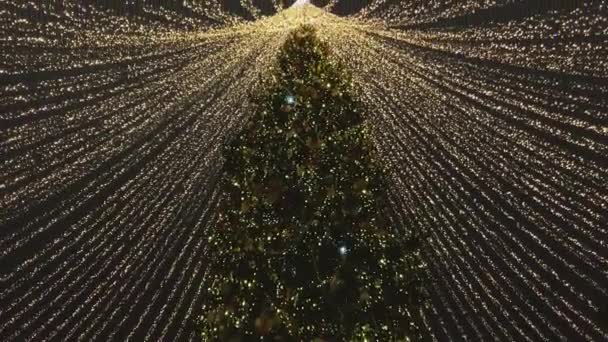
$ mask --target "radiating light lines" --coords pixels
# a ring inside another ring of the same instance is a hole
[[[284,2],[240,1],[250,17],[224,10],[219,2],[191,1],[192,16],[183,16],[167,8],[146,6],[131,16],[74,1],[10,2],[0,5],[0,58],[0,334],[3,340],[195,340],[194,326],[200,307],[201,283],[206,271],[206,230],[213,227],[218,196],[216,183],[221,174],[221,147],[250,112],[248,97],[259,90],[287,31],[305,22],[317,26],[321,38],[329,42],[337,59],[348,67],[375,133],[375,137],[393,184],[389,196],[394,212],[392,220],[404,228],[422,231],[429,235],[425,258],[434,281],[429,287],[431,306],[424,312],[431,340],[608,340],[608,136],[608,7],[605,1],[551,3],[512,1],[371,1],[353,16],[337,17],[327,12],[345,8],[341,0],[329,2],[324,10],[307,6],[280,11]],[[264,8],[274,8],[276,16],[263,16]]]

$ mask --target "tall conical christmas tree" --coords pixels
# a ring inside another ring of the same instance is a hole
[[[420,239],[403,227],[392,227],[388,221],[385,176],[378,164],[369,128],[365,125],[357,103],[352,96],[350,81],[340,66],[328,58],[328,47],[318,39],[312,27],[302,26],[290,34],[280,53],[272,84],[256,101],[257,109],[243,129],[228,145],[225,152],[226,162],[219,222],[208,238],[210,263],[203,287],[205,294],[200,324],[203,341],[396,341],[421,339],[420,307],[423,300],[423,272],[419,257]]]

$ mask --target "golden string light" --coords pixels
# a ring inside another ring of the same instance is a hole
[[[257,92],[288,32],[302,24],[312,24],[350,72],[393,183],[389,197],[395,212],[393,219],[428,234],[429,248],[423,253],[432,277],[430,306],[424,314],[429,334],[434,340],[608,340],[608,87],[608,6],[605,0],[532,7],[516,1],[371,1],[359,11],[343,17],[329,13],[346,7],[343,1],[330,1],[324,9],[308,6],[282,9],[287,4],[273,0],[274,16],[264,16],[254,1],[240,1],[246,17],[214,1],[188,1],[189,16],[156,6],[133,10],[136,0],[115,11],[78,1],[9,1],[0,5],[0,276],[0,335],[3,340],[116,340],[195,339],[193,320],[198,314],[206,261],[205,231],[214,224],[222,145],[243,123],[249,112],[248,97]]]

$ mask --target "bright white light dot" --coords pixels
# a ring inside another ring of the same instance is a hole
[[[285,101],[288,105],[294,105],[296,101],[296,100],[295,96],[291,95],[287,95],[289,96],[286,96]]]

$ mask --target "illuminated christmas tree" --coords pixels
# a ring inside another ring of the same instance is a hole
[[[204,341],[386,341],[419,340],[421,323],[420,310],[424,300],[424,272],[419,255],[421,239],[406,227],[392,227],[386,196],[386,176],[377,158],[370,129],[364,122],[359,105],[352,96],[350,80],[340,66],[329,58],[328,47],[317,38],[313,27],[303,26],[290,34],[280,53],[272,82],[256,100],[257,109],[243,129],[227,146],[224,155],[226,160],[219,223],[209,233],[208,239],[210,262],[203,286],[205,292],[203,310],[199,324]]]

